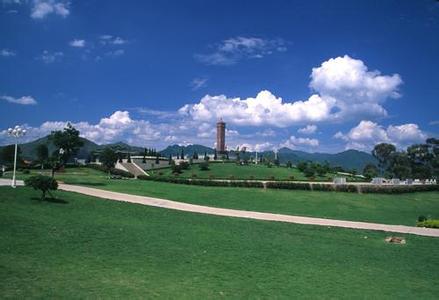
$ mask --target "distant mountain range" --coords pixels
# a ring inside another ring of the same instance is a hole
[[[333,166],[339,166],[345,169],[362,171],[365,165],[369,163],[376,163],[375,159],[372,155],[365,152],[354,150],[347,150],[336,154],[322,153],[310,153],[302,151],[293,150],[288,148],[281,148],[278,152],[278,156],[281,163],[285,163],[290,160],[293,164],[303,161],[312,161],[321,163],[326,162]],[[122,142],[99,145],[85,138],[81,138],[84,144],[76,156],[78,158],[88,159],[92,152],[101,150],[106,147],[111,147],[116,150],[125,151],[135,153],[143,153],[144,148],[130,145]],[[178,145],[171,145],[159,152],[162,156],[167,157],[171,155],[175,156],[183,150],[184,154],[192,156],[195,151],[201,156],[205,153],[210,154],[214,154],[214,149],[201,145],[193,145],[182,146]],[[51,153],[57,149],[47,136],[31,142],[20,144],[22,152],[22,157],[26,159],[36,159],[36,147],[40,144],[47,144]],[[264,157],[274,158],[274,151],[266,151],[258,154]],[[255,152],[245,152],[244,157],[255,157]],[[1,152],[2,147],[0,147]]]
[[[278,157],[280,162],[283,163],[290,161],[294,164],[304,161],[310,161],[322,163],[327,162],[332,166],[338,166],[350,170],[355,169],[360,172],[363,170],[364,166],[370,163],[376,164],[376,159],[371,154],[356,150],[348,150],[338,153],[333,154],[327,153],[310,153],[302,151],[293,150],[288,148],[281,148],[278,152]],[[195,151],[200,155],[204,155],[204,153],[210,154],[214,154],[214,149],[201,145],[187,145],[189,146],[171,145],[160,152],[164,156],[175,155],[180,154],[182,149],[185,155],[192,155]],[[274,158],[274,151],[266,151],[257,154],[258,156]],[[243,156],[241,153],[241,157],[255,157],[256,153],[254,152],[246,152]]]

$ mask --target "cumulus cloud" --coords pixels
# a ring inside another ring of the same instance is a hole
[[[382,104],[388,99],[399,97],[398,88],[402,81],[398,73],[390,76],[381,75],[379,71],[369,71],[365,64],[361,60],[353,59],[347,56],[332,58],[324,62],[318,67],[312,70],[310,86],[316,93],[310,96],[307,100],[285,101],[281,98],[274,95],[269,90],[263,90],[254,97],[244,98],[230,98],[224,95],[211,96],[207,95],[195,104],[187,104],[180,109],[181,114],[189,116],[194,120],[205,121],[222,117],[231,124],[240,125],[256,126],[269,125],[277,127],[285,127],[297,124],[335,121],[339,122],[349,119],[360,119],[366,116],[378,117],[388,115]],[[225,51],[233,51],[237,46],[233,43],[224,43],[221,48]],[[313,127],[305,128],[301,133],[311,132]]]
[[[398,92],[398,87],[402,84],[402,80],[398,74],[388,75],[383,75],[378,71],[369,71],[363,61],[346,56],[340,57],[332,58],[324,62],[318,67],[312,70],[310,86],[316,92],[324,99],[328,97],[336,100],[335,106],[340,110],[337,117],[344,118],[355,115],[386,116],[387,112],[381,105],[389,98],[397,98],[401,95]]]
[[[317,95],[312,95],[307,101],[298,101],[291,103],[285,102],[280,98],[273,95],[270,91],[265,90],[258,93],[256,97],[244,99],[238,98],[228,98],[224,95],[216,96],[205,95],[197,104],[183,106],[179,111],[180,115],[188,116],[197,121],[209,121],[221,118],[232,124],[244,126],[253,126],[270,125],[278,127],[284,127],[296,123],[311,121],[322,121],[327,119],[333,104],[331,100],[324,100]]]
[[[11,57],[16,56],[16,52],[12,50],[4,48],[5,49],[0,50],[0,56],[5,57]]]
[[[37,104],[37,102],[33,97],[29,96],[24,96],[19,98],[15,98],[10,96],[3,95],[5,96],[0,96],[0,99],[8,102],[11,103],[23,105],[33,105]]]
[[[307,125],[306,127],[298,129],[298,133],[305,134],[312,134],[316,132],[317,130],[317,126],[315,125]]]
[[[69,44],[70,46],[78,48],[82,48],[85,47],[85,40],[81,39],[75,39],[69,42]]]
[[[265,56],[278,52],[282,52],[287,50],[285,41],[281,39],[265,39],[253,37],[243,37],[240,36],[227,39],[216,45],[213,52],[206,54],[196,54],[195,57],[198,61],[208,65],[232,65],[243,59],[253,59],[262,58]]]
[[[66,1],[48,0],[33,0],[31,8],[31,17],[34,19],[43,19],[50,14],[54,14],[66,18],[70,13],[70,2]]]
[[[390,125],[386,128],[372,121],[363,120],[355,127],[351,129],[348,133],[344,134],[341,132],[337,132],[334,136],[334,138],[340,139],[346,142],[346,149],[371,150],[377,143],[390,143],[395,145],[399,148],[403,148],[411,144],[422,142],[427,138],[427,135],[420,129],[418,125],[413,123],[398,125]]]
[[[311,138],[304,138],[292,136],[284,142],[280,144],[280,147],[286,147],[292,149],[294,149],[300,147],[306,147],[304,148],[311,147],[318,147],[319,145],[319,140]]]

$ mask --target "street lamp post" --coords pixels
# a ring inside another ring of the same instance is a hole
[[[14,188],[16,187],[16,169],[18,145],[18,138],[23,136],[26,134],[26,130],[17,125],[13,128],[9,128],[8,131],[8,135],[14,137],[15,139],[15,145],[14,162],[13,177],[11,186]]]

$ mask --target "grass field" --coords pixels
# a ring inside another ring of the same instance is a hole
[[[39,194],[27,188],[0,187],[0,289],[2,298],[150,298],[154,297],[187,299],[202,298],[376,298],[436,299],[439,292],[439,256],[435,254],[439,246],[439,239],[406,235],[407,245],[393,245],[384,243],[385,233],[267,222],[192,214],[98,199],[71,193],[57,192],[57,196],[66,203],[38,202]]]
[[[301,171],[296,168],[287,168],[283,166],[277,167],[276,166],[268,167],[264,165],[238,165],[234,163],[209,163],[209,170],[205,171],[201,171],[198,164],[193,164],[189,170],[185,170],[178,176],[186,178],[192,177],[208,179],[210,178],[215,179],[230,179],[230,178],[247,180],[251,179],[262,180],[298,180],[303,181],[308,180]],[[150,173],[157,176],[173,176],[170,168],[163,169],[152,171]],[[315,176],[315,180],[320,181],[330,181],[337,175],[333,174],[328,174],[325,176]],[[358,181],[358,178],[350,177],[349,181]]]
[[[258,211],[349,220],[375,222],[387,224],[397,224],[415,226],[418,216],[423,215],[433,218],[439,218],[439,192],[431,192],[410,193],[397,195],[375,194],[356,194],[352,193],[287,190],[271,190],[240,188],[190,186],[158,182],[135,180],[108,180],[105,173],[87,168],[66,169],[66,172],[57,174],[56,178],[67,183],[83,185],[120,192],[156,197],[196,204],[219,207]]]

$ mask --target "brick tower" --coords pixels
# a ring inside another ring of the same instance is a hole
[[[217,139],[216,148],[219,153],[225,153],[225,128],[226,124],[221,118],[217,123]]]

